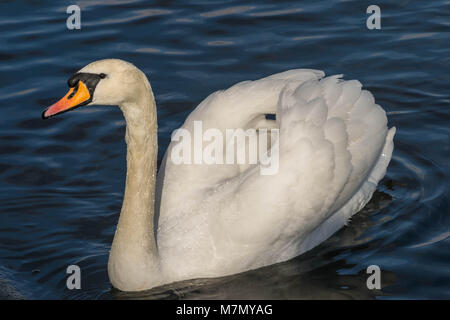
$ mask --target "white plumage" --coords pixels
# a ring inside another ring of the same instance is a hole
[[[385,111],[376,104],[370,92],[362,90],[359,81],[342,81],[340,76],[323,77],[323,71],[299,69],[285,72],[255,81],[240,82],[227,90],[211,94],[188,117],[183,126],[191,131],[193,121],[201,120],[205,128],[247,128],[256,123],[261,127],[280,127],[280,162],[279,173],[275,175],[261,175],[256,165],[246,167],[244,171],[238,166],[173,165],[165,156],[163,168],[164,180],[160,172],[158,181],[162,194],[158,232],[158,246],[164,268],[176,280],[198,277],[212,277],[239,272],[290,259],[317,245],[343,226],[348,219],[369,201],[378,182],[384,175],[392,153],[394,128],[388,133]],[[276,121],[265,119],[264,114],[276,113]]]
[[[127,62],[112,59],[95,62],[80,70],[87,73],[104,73],[108,76],[99,82],[91,104],[118,104],[124,113],[127,124],[127,179],[124,201],[108,264],[109,277],[114,286],[122,290],[136,291],[175,281],[195,278],[224,276],[291,259],[321,243],[341,227],[370,200],[378,182],[384,175],[392,154],[395,128],[388,130],[385,112],[374,100],[370,92],[361,89],[359,81],[343,81],[340,75],[325,78],[322,71],[302,69],[287,71],[258,80],[241,82],[228,89],[211,94],[189,115],[182,127],[192,132],[194,121],[202,121],[203,130],[214,128],[225,134],[225,129],[248,128],[262,129],[279,128],[279,143],[271,145],[273,153],[276,147],[280,153],[278,174],[261,176],[258,164],[235,165],[175,164],[169,158],[175,142],[169,145],[155,183],[156,159],[156,117],[155,104],[151,88],[144,74]],[[266,114],[276,114],[276,120],[266,119]],[[157,225],[153,225],[154,207]]]

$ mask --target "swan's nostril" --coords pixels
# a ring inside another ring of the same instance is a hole
[[[80,81],[84,83],[88,89],[91,96],[93,96],[94,91],[98,83],[102,78],[102,77],[106,77],[107,75],[103,73],[99,74],[93,73],[75,73],[68,81],[68,85],[71,89],[78,86]]]
[[[67,98],[67,99],[71,99],[77,92],[79,87],[79,81],[76,82],[76,86],[75,88],[72,92]]]

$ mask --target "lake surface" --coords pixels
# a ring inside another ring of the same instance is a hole
[[[326,298],[351,299],[450,298],[450,220],[448,186],[449,173],[450,75],[450,3],[446,1],[376,1],[381,9],[381,30],[369,30],[366,25],[368,3],[361,1],[139,1],[135,0],[53,1],[29,1],[19,0],[0,3],[0,210],[0,298],[42,299],[263,298],[285,299]],[[158,105],[159,161],[168,146],[171,132],[182,124],[187,115],[210,93],[244,80],[255,79],[293,68],[323,69],[327,75],[344,73],[346,79],[359,79],[387,112],[390,126],[397,126],[393,159],[371,202],[345,227],[315,249],[288,262],[225,278],[187,281],[138,294],[127,294],[112,290],[107,275],[107,258],[121,207],[125,178],[125,125],[120,109],[112,107],[83,108],[47,121],[41,120],[41,111],[66,93],[66,81],[75,72],[92,61],[112,57],[128,60],[143,70],[151,81]],[[66,267],[72,264],[80,265],[82,272],[82,290],[67,290],[66,285]],[[75,3],[81,6],[81,30],[68,30],[66,26],[66,7]],[[366,267],[373,264],[380,266],[382,289],[368,291]]]

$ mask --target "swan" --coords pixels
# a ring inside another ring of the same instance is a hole
[[[227,128],[279,129],[279,140],[270,146],[270,152],[278,151],[279,167],[276,174],[264,175],[260,172],[260,164],[177,164],[170,160],[177,142],[170,142],[157,175],[157,125],[156,104],[150,84],[145,74],[131,63],[116,59],[106,59],[90,63],[72,76],[68,81],[69,91],[61,100],[47,108],[42,115],[45,119],[82,106],[101,105],[119,105],[126,120],[127,168],[124,198],[108,261],[108,273],[112,286],[123,291],[141,291],[165,284],[188,279],[226,276],[288,260],[309,250],[328,238],[347,223],[351,216],[361,210],[370,199],[380,179],[384,176],[392,155],[395,127],[388,129],[386,114],[357,80],[344,81],[341,74],[325,77],[324,72],[310,69],[294,69],[257,80],[240,82],[227,89],[212,93],[190,113],[181,128],[192,131],[196,121],[201,121],[204,129],[213,127],[223,133]]]

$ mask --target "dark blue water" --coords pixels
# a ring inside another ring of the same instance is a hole
[[[367,30],[365,9],[372,3],[363,1],[140,1],[136,0],[94,1],[32,1],[16,0],[0,2],[0,292],[0,297],[85,299],[90,298],[360,298],[450,298],[450,220],[448,186],[449,172],[450,32],[449,1],[376,1],[381,8],[381,30]],[[151,81],[158,105],[160,160],[170,140],[170,135],[201,100],[214,91],[244,80],[253,79],[294,68],[320,68],[328,74],[344,73],[346,79],[359,79],[388,113],[389,126],[397,126],[393,159],[371,202],[344,228],[317,248],[289,262],[226,278],[190,281],[166,286],[141,294],[126,294],[111,290],[106,269],[108,254],[120,210],[125,179],[124,121],[118,107],[87,107],[44,122],[40,117],[43,109],[66,93],[69,76],[91,61],[112,57],[130,61],[143,70]],[[82,272],[82,290],[67,290],[65,269],[71,264],[80,265]],[[81,6],[81,30],[67,30],[66,25],[66,7],[75,3]],[[366,268],[372,264],[379,265],[382,271],[382,289],[368,291]]]

